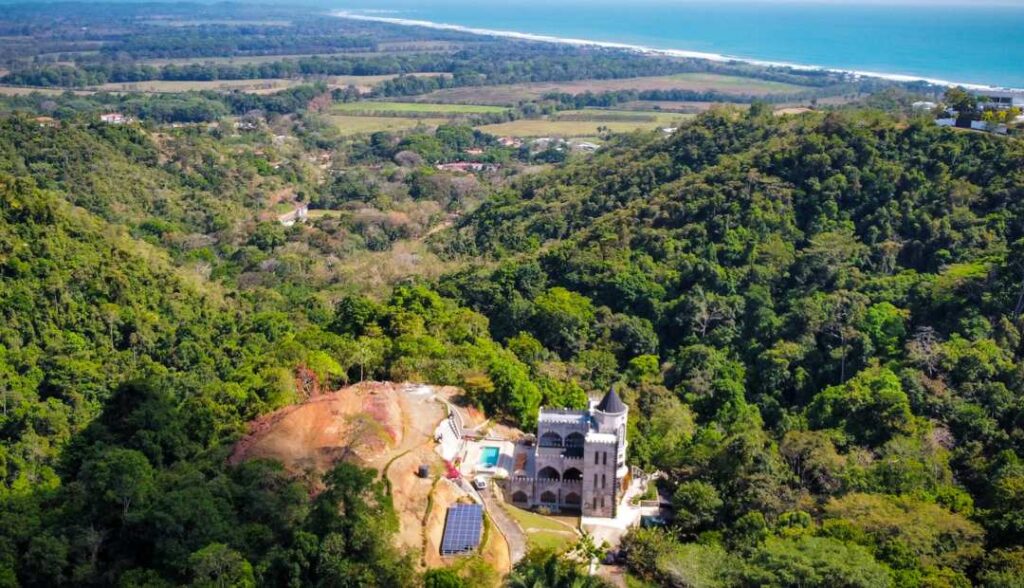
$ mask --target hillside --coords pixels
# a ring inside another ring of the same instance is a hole
[[[363,585],[407,586],[419,581],[412,561],[393,547],[399,518],[376,471],[328,459],[308,481],[277,462],[228,459],[250,420],[284,423],[281,434],[254,456],[288,460],[291,440],[304,437],[317,453],[338,440],[310,434],[323,415],[303,409],[311,380],[329,390],[373,378],[459,386],[489,416],[530,429],[539,406],[577,406],[614,383],[631,406],[630,461],[660,471],[679,515],[668,531],[638,531],[628,538],[630,574],[657,585],[1001,586],[1024,573],[1022,468],[1024,239],[1024,147],[1020,140],[936,128],[928,122],[859,109],[779,117],[756,105],[748,111],[715,108],[674,132],[608,136],[599,152],[545,160],[496,146],[496,139],[455,124],[398,135],[340,138],[309,113],[262,118],[253,133],[222,126],[99,125],[75,115],[51,129],[19,113],[0,122],[0,380],[1,393],[0,583],[8,585],[158,585],[226,581],[245,585],[330,584],[358,575]],[[503,173],[456,176],[432,165],[462,157],[469,148],[502,157]],[[284,228],[273,215],[298,197],[322,207],[309,223]]]
[[[626,402],[640,409],[631,451],[635,460],[670,472],[669,490],[682,516],[674,539],[641,532],[635,540],[631,568],[654,582],[677,582],[694,573],[726,583],[786,583],[791,557],[819,570],[802,577],[810,585],[833,573],[846,585],[882,585],[859,574],[873,568],[899,586],[974,581],[998,586],[1021,553],[1020,478],[1024,306],[1024,145],[1018,141],[940,130],[924,121],[900,122],[865,111],[774,118],[756,109],[747,114],[726,110],[702,115],[669,138],[641,135],[620,138],[597,156],[530,178],[483,205],[434,246],[449,258],[488,258],[498,269],[466,270],[439,281],[440,290],[489,317],[494,337],[509,344],[538,373],[572,373],[589,389],[624,382]],[[841,540],[861,563],[832,561]],[[737,572],[733,557],[751,565]]]

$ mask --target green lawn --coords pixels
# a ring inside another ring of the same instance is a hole
[[[558,551],[562,551],[576,542],[578,536],[574,529],[553,517],[545,516],[505,503],[506,512],[520,525],[526,535],[531,548],[552,549]]]
[[[383,113],[400,113],[433,115],[488,114],[505,112],[507,108],[496,106],[491,106],[467,104],[454,104],[399,102],[360,101],[336,104],[332,110],[337,113],[358,113],[362,114]]]

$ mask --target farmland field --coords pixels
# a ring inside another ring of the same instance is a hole
[[[268,93],[283,90],[316,79],[325,81],[329,87],[341,87],[354,86],[363,92],[367,92],[381,82],[398,76],[390,75],[373,75],[361,76],[351,75],[316,77],[307,79],[301,78],[281,78],[234,80],[188,81],[169,81],[159,80],[125,83],[109,83],[97,87],[98,90],[121,92],[177,92],[195,90],[238,90],[254,93]],[[428,72],[415,74],[421,76],[441,76],[449,74]]]
[[[15,96],[28,95],[33,93],[37,93],[47,95],[60,95],[66,92],[62,89],[44,88],[17,86],[0,86],[0,96]],[[90,94],[93,92],[81,91],[75,91],[75,95],[85,95]]]
[[[450,121],[446,118],[422,118],[389,116],[385,117],[363,116],[346,116],[334,116],[330,117],[340,131],[342,135],[353,135],[383,131],[401,131],[413,129],[421,125],[428,127],[435,127]]]
[[[334,112],[347,113],[372,114],[376,113],[387,114],[395,113],[400,114],[412,114],[429,115],[434,114],[445,115],[504,113],[507,109],[502,107],[486,105],[454,104],[411,102],[377,102],[361,101],[336,104],[333,108]]]
[[[286,89],[301,84],[302,80],[277,78],[276,79],[248,80],[181,81],[164,81],[160,80],[125,83],[110,83],[101,85],[93,88],[97,90],[116,92],[151,92],[155,93],[168,92],[180,92],[197,90],[238,90],[255,93],[269,93]]]
[[[599,126],[614,132],[627,132],[675,126],[693,115],[653,112],[627,111],[583,110],[581,111],[565,111],[546,119],[522,119],[510,122],[481,126],[476,128],[488,133],[501,136],[529,137],[552,136],[577,138],[597,136]]]
[[[510,105],[525,100],[535,100],[550,92],[561,92],[573,94],[622,90],[669,90],[714,91],[745,95],[761,95],[794,93],[806,89],[795,85],[744,77],[699,73],[687,73],[678,75],[604,80],[584,80],[561,82],[545,82],[453,88],[438,90],[419,97],[423,101],[429,102]]]
[[[286,60],[295,60],[313,57],[323,57],[361,55],[375,55],[371,52],[338,52],[336,53],[312,54],[290,54],[220,57],[194,57],[172,58],[156,58],[140,60],[140,63],[154,66],[204,64],[223,64],[244,65],[269,63]]]

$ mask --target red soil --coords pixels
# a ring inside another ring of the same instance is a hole
[[[280,461],[290,471],[297,474],[312,470],[325,471],[341,458],[367,466],[376,461],[391,448],[401,444],[403,433],[402,411],[397,386],[389,383],[365,382],[330,393],[310,398],[301,404],[289,406],[264,416],[249,424],[249,433],[237,443],[228,463],[236,464],[249,459],[268,458]]]

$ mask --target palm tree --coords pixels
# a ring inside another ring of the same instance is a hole
[[[607,582],[595,576],[588,576],[576,562],[563,558],[557,553],[551,550],[531,550],[515,567],[506,580],[506,588],[605,588],[610,586]]]

